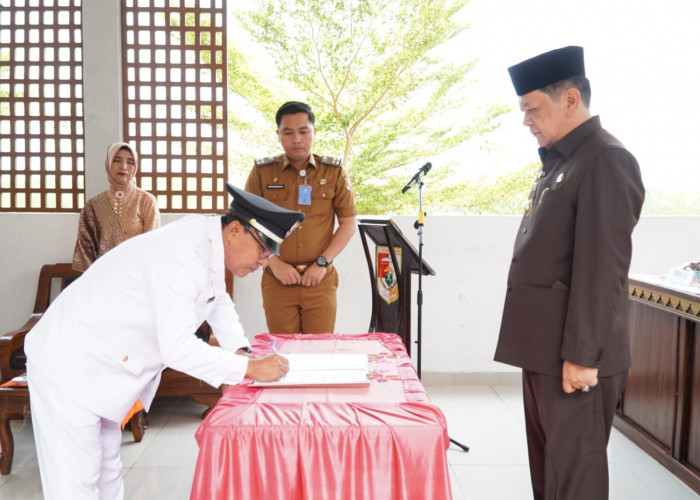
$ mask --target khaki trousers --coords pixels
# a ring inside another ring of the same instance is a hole
[[[261,283],[263,302],[269,333],[334,333],[337,306],[336,293],[338,282],[338,276],[335,266],[330,266],[327,271],[321,283],[314,287],[306,287],[299,285],[286,286],[280,283],[269,270],[264,271]]]

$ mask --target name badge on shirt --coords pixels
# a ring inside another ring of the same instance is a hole
[[[299,187],[298,204],[303,205],[311,205],[311,186],[307,185],[300,185]]]

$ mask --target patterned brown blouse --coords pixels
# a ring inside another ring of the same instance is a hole
[[[127,239],[160,227],[160,216],[156,199],[152,194],[137,187],[133,186],[121,198],[117,198],[115,190],[109,189],[88,200],[80,214],[78,236],[74,252],[72,267],[79,271],[85,271],[96,259]]]

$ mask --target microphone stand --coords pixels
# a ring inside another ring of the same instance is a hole
[[[423,296],[422,287],[423,265],[423,236],[424,218],[425,214],[422,207],[422,189],[424,185],[420,171],[416,174],[417,180],[419,205],[418,220],[413,224],[417,231],[419,242],[418,277],[417,306],[418,310],[417,315],[417,338],[415,343],[417,344],[417,375],[421,380],[421,360],[422,338],[422,314]],[[449,437],[450,442],[458,446],[465,452],[469,452],[469,447]],[[410,181],[403,191],[404,193],[410,185]]]
[[[417,344],[417,376],[421,379],[421,360],[422,338],[422,311],[423,299],[422,286],[423,264],[423,238],[424,212],[422,208],[422,189],[424,185],[423,179],[419,175],[417,183],[419,196],[419,207],[418,220],[413,224],[416,229],[419,241],[418,278],[417,305],[417,339],[415,343]]]

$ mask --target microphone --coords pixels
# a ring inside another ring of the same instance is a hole
[[[402,194],[409,190],[411,186],[417,182],[420,179],[421,175],[425,175],[429,172],[432,167],[431,162],[427,162],[417,171],[411,179],[404,187],[402,190]]]

